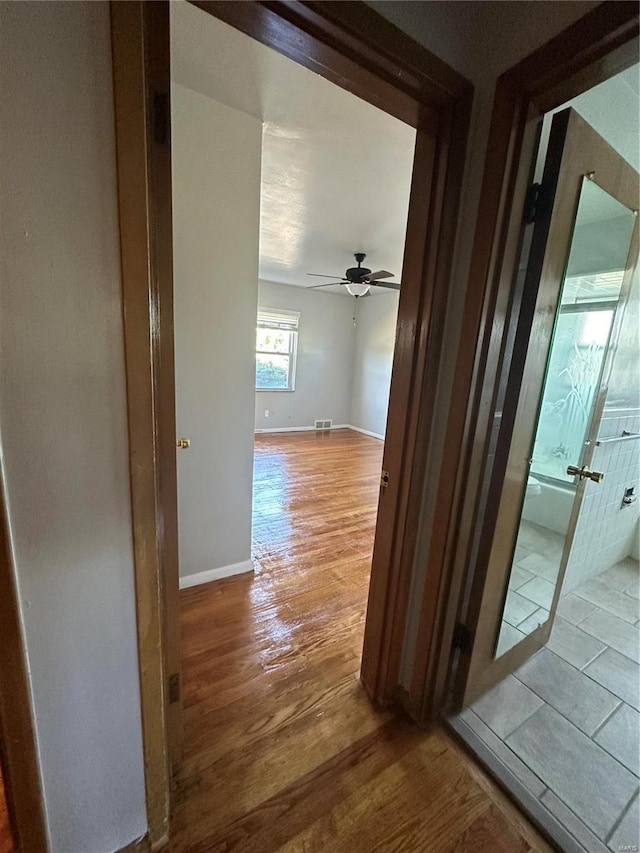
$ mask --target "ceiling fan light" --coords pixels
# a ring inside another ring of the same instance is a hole
[[[366,282],[350,282],[345,284],[346,289],[350,295],[358,297],[366,295],[369,291],[371,285]]]

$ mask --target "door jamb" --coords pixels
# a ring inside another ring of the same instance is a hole
[[[381,503],[370,591],[361,680],[372,699],[388,705],[394,698],[419,518],[415,496],[421,494],[443,341],[445,309],[451,284],[451,264],[473,89],[467,80],[361,2],[264,2],[198,2],[194,4],[416,127],[422,170],[415,169],[405,265],[415,270],[399,316],[384,465],[392,477]],[[174,394],[172,309],[170,187],[170,134],[167,121],[170,89],[168,3],[121,2],[111,2],[119,198],[138,627],[149,841],[153,847],[167,837],[169,816],[169,765],[171,758],[166,699],[171,639],[165,635],[168,607],[177,607],[177,521],[175,509],[175,421],[166,415]]]
[[[450,406],[444,474],[454,458],[456,463],[455,510],[444,543],[450,586],[444,591],[451,601],[440,629],[441,642],[434,644],[436,658],[423,682],[427,687],[422,706],[427,717],[448,703],[452,712],[461,709],[480,600],[487,568],[497,508],[494,490],[484,503],[484,516],[480,511],[496,401],[501,385],[502,366],[508,361],[509,310],[518,258],[525,193],[529,184],[541,115],[638,62],[639,20],[637,5],[632,2],[604,2],[502,75],[497,82],[456,369],[456,385]],[[502,436],[491,471],[494,489],[501,486],[510,436]],[[456,624],[462,625],[466,640],[456,654],[452,647]]]

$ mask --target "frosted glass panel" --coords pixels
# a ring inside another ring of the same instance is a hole
[[[582,466],[586,440],[592,428],[592,419],[610,341],[611,330],[621,291],[635,220],[633,213],[591,181],[584,178],[565,273],[560,289],[554,328],[541,395],[534,441],[531,451],[531,472],[523,495],[520,521],[515,540],[510,576],[496,648],[496,657],[502,655],[548,619],[565,550],[576,487],[575,478],[566,474],[567,465]]]
[[[532,474],[551,477],[572,484],[575,479],[566,473],[567,466],[581,459],[595,396],[598,388],[614,313],[613,306],[606,310],[596,309],[588,311],[561,311],[557,324],[547,375],[533,453]]]

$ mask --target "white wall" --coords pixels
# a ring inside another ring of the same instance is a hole
[[[601,573],[628,555],[638,556],[638,524],[640,517],[640,439],[601,445],[595,448],[591,468],[606,474],[602,484],[587,482],[564,581],[563,593],[570,591],[588,578]],[[640,434],[640,419],[638,366],[640,362],[640,278],[635,274],[614,355],[605,408],[598,432],[599,438],[620,437],[623,430]],[[621,506],[625,488],[634,487],[637,500],[629,506]]]
[[[261,138],[261,121],[174,83],[172,93],[176,403],[177,433],[192,440],[190,449],[178,451],[179,556],[181,577],[233,567],[250,569],[255,367],[255,331],[257,307]]]
[[[354,300],[340,295],[320,292],[261,280],[259,287],[259,307],[291,310],[300,312],[295,392],[261,391],[255,393],[255,429],[299,428],[313,426],[316,419],[332,419],[335,425],[349,424],[354,350]],[[270,411],[269,417],[265,417],[265,409]]]
[[[53,853],[104,853],[118,849],[145,833],[146,821],[137,652],[116,186],[109,10],[107,2],[70,3],[0,3],[0,167],[1,175],[0,282],[1,432],[13,545],[27,648],[50,841]]]
[[[353,426],[373,433],[382,438],[385,433],[392,365],[395,342],[396,325],[399,296],[397,292],[389,290],[374,297],[358,301],[355,343],[352,396],[350,422]]]
[[[635,553],[637,546],[638,524],[640,505],[637,501],[629,506],[622,506],[622,498],[627,487],[634,487],[636,496],[640,493],[640,440],[602,445],[595,448],[591,469],[606,472],[602,484],[587,483],[583,502],[581,506],[565,576],[562,592],[566,594],[589,578],[600,574],[624,558]],[[604,438],[620,436],[623,430],[640,433],[640,414],[636,410],[606,410],[601,422],[599,436]]]

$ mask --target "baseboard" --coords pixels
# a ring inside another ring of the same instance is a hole
[[[292,432],[313,431],[322,432],[328,430],[318,430],[313,426],[304,426],[300,427],[280,427],[272,428],[254,429],[255,434],[264,433],[277,433]],[[328,428],[332,430],[352,428],[347,424],[338,424]]]
[[[252,559],[241,562],[184,576],[179,578],[179,588],[184,589],[229,577],[234,575],[252,572],[254,569]]]
[[[353,425],[349,424],[345,426],[350,429],[361,433],[377,439],[384,440],[385,436]]]
[[[300,427],[286,427],[266,428],[254,429],[255,434],[296,432],[311,431],[323,432],[328,430],[318,430],[313,426],[302,426]],[[335,424],[329,429],[333,430],[344,429],[350,429],[366,435],[383,441],[385,436],[350,424]]]

